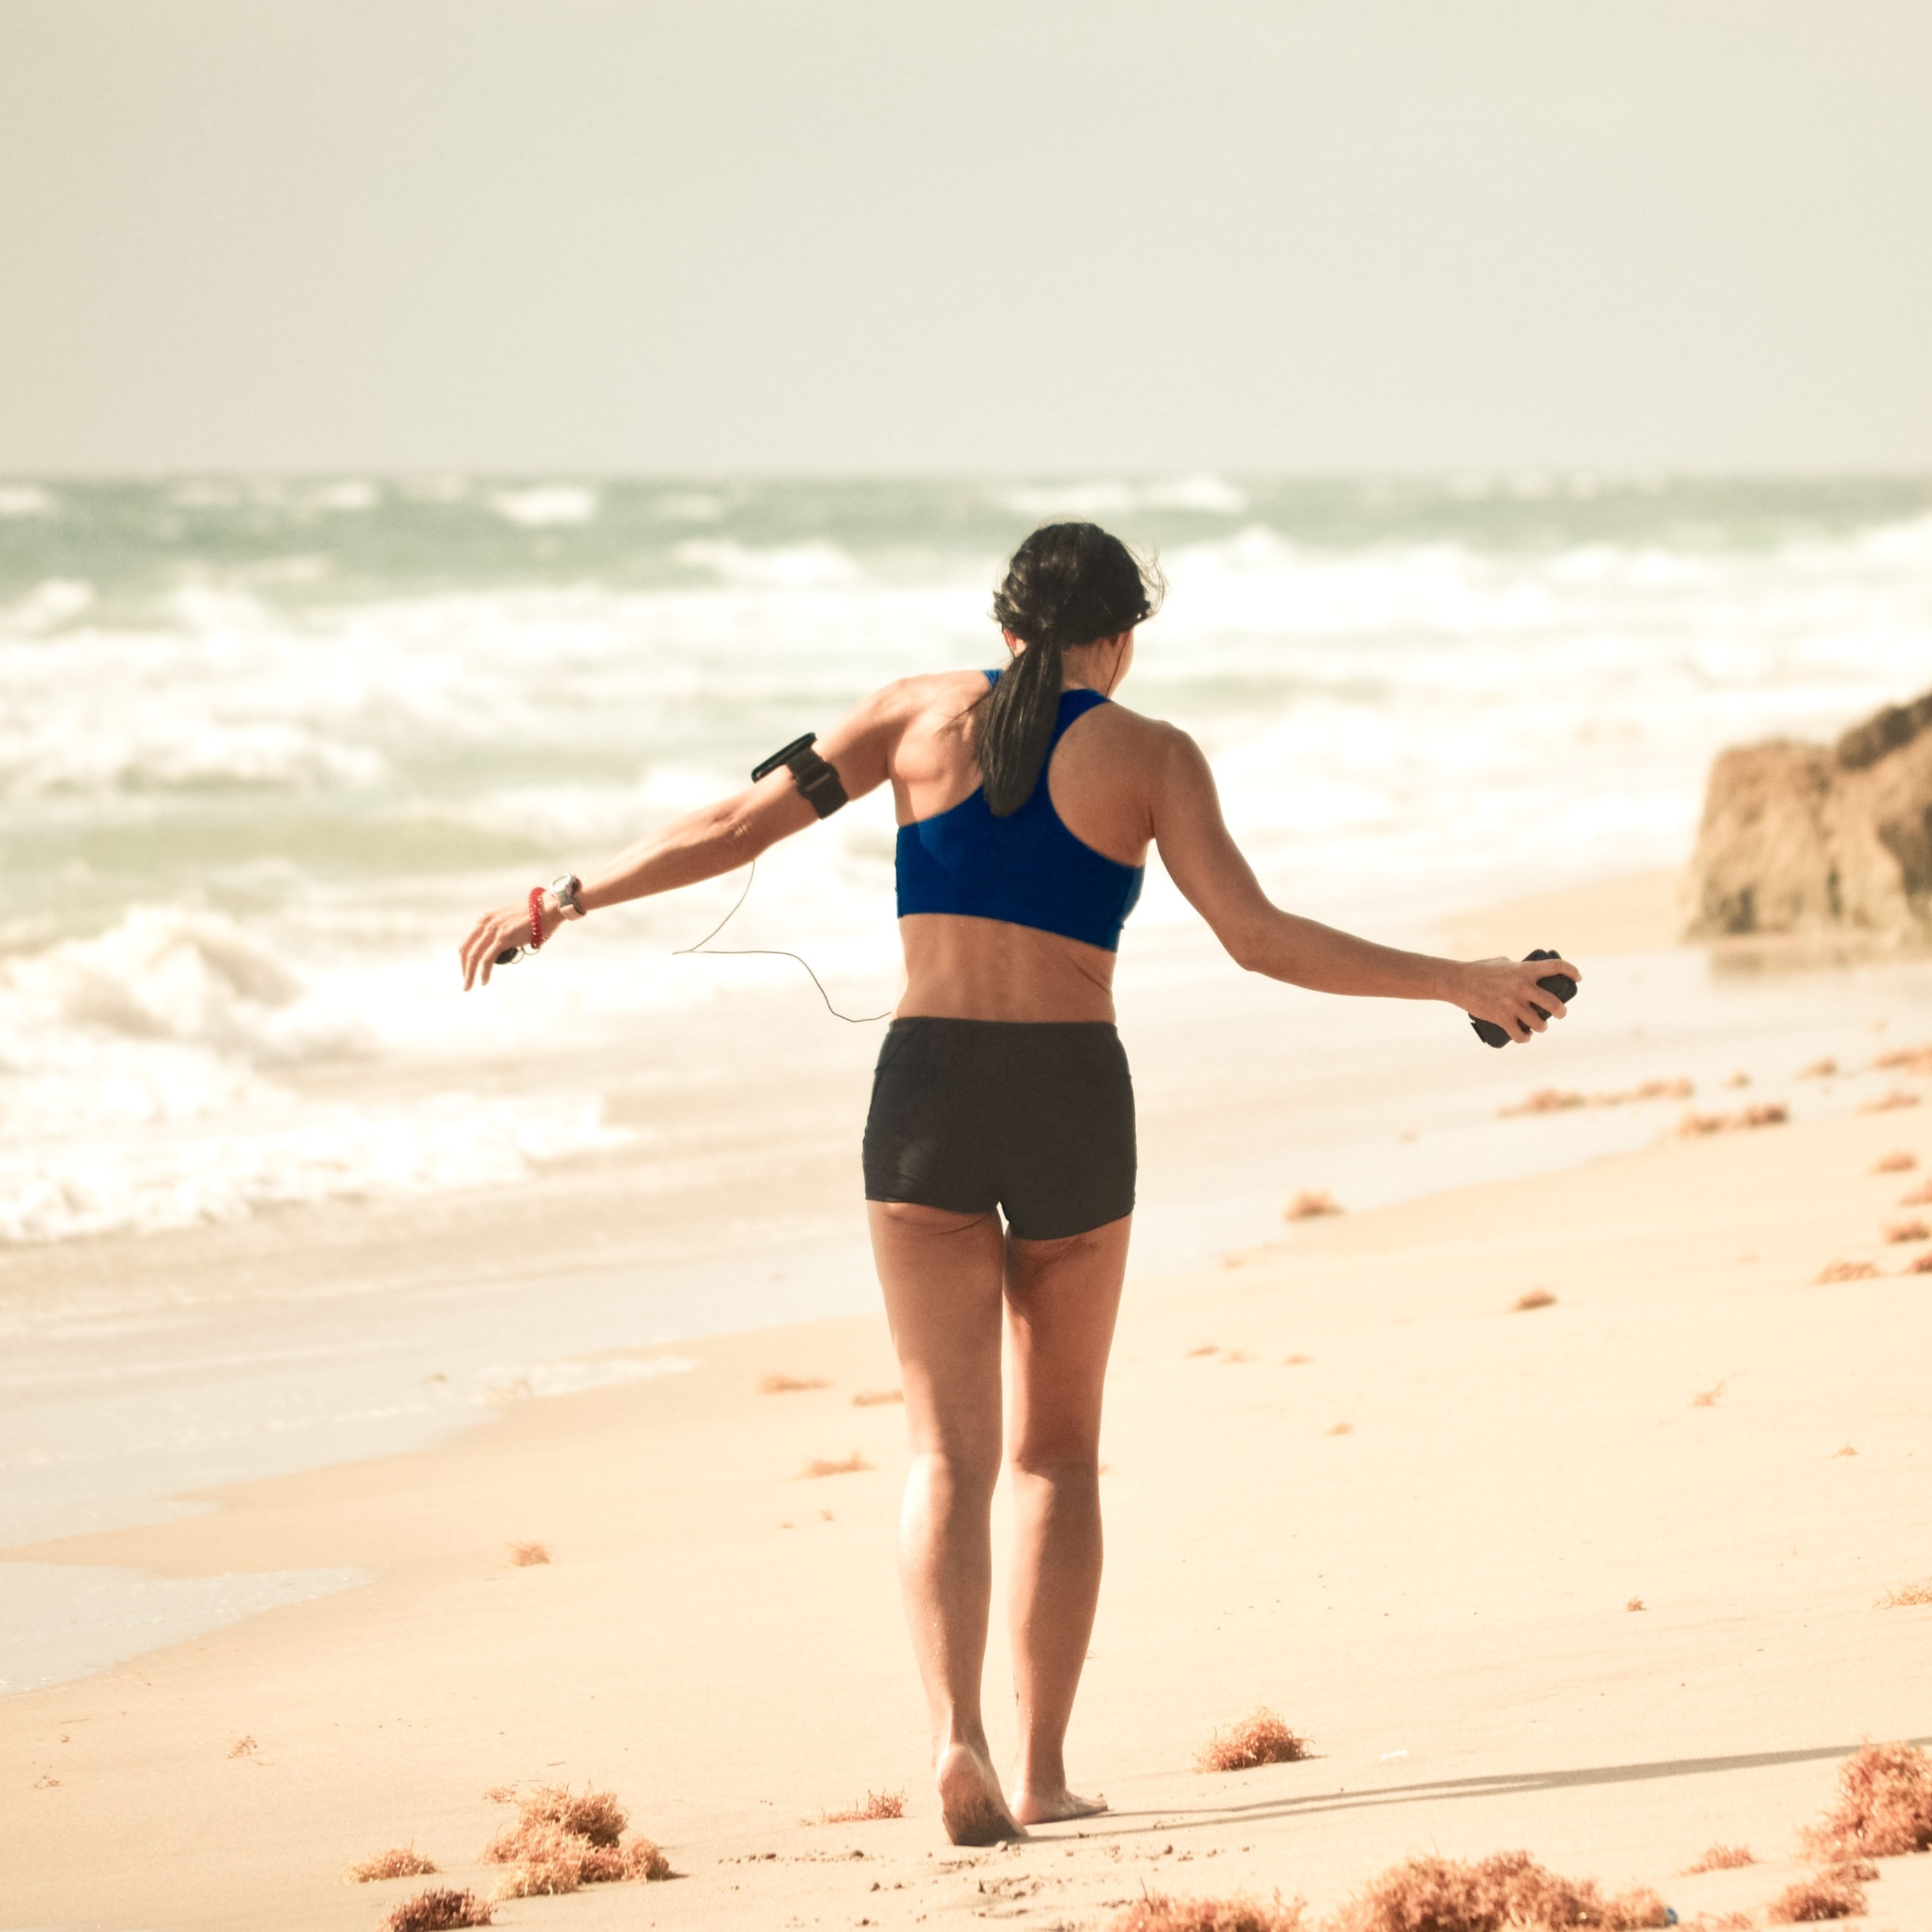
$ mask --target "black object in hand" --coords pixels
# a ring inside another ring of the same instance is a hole
[[[1566,1005],[1576,997],[1577,983],[1568,975],[1558,973],[1538,980],[1538,984]],[[1471,1025],[1480,1039],[1492,1048],[1502,1048],[1510,1042],[1511,1036],[1498,1024],[1471,1017]],[[1525,957],[1528,962],[1561,958],[1560,953],[1548,950],[1537,950]],[[1548,1013],[1540,1006],[1534,1008],[1540,1016],[1547,1019]]]
[[[524,948],[514,946],[500,951],[496,956],[494,964],[500,968],[513,962],[520,957]]]

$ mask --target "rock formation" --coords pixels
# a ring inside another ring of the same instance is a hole
[[[1719,755],[1711,771],[1700,832],[1688,878],[1688,938],[1759,933],[1827,933],[1854,931],[1898,938],[1932,938],[1932,692],[1907,705],[1887,706],[1827,747],[1778,741],[1729,750]]]

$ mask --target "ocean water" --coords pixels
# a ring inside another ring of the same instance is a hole
[[[1432,913],[1498,895],[1680,862],[1690,844],[1709,758],[1728,742],[1774,733],[1822,736],[1932,681],[1932,480],[1696,483],[1528,477],[1328,483],[1195,477],[1056,484],[511,482],[459,478],[0,484],[0,1244],[31,1244],[194,1226],[300,1204],[496,1186],[626,1141],[595,1082],[498,1108],[471,1104],[476,1069],[494,1058],[609,1040],[698,1004],[798,991],[790,962],[673,958],[730,905],[736,880],[598,921],[479,1000],[458,994],[453,948],[474,911],[632,841],[740,782],[754,760],[896,675],[998,661],[988,602],[1004,554],[1037,521],[1091,515],[1158,554],[1172,589],[1123,696],[1194,731],[1214,758],[1231,825],[1281,901],[1322,918],[1409,934]],[[890,805],[878,794],[767,859],[732,939],[803,951],[848,1012],[879,1012],[894,994]],[[1190,916],[1156,869],[1136,932]]]

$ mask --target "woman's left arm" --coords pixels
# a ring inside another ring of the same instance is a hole
[[[779,841],[817,821],[814,808],[800,792],[789,771],[782,767],[733,796],[686,815],[584,876],[577,898],[586,913],[700,882],[746,866]],[[813,747],[836,770],[848,800],[862,796],[885,782],[891,753],[909,710],[902,684],[873,693]],[[460,948],[464,988],[488,982],[499,952],[530,943],[532,912],[526,898],[481,915]],[[542,938],[547,942],[565,919],[554,894],[546,890],[538,903]]]

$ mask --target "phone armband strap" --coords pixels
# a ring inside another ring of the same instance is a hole
[[[782,766],[789,769],[796,786],[820,819],[826,818],[848,803],[848,799],[836,769],[813,749],[816,734],[808,733],[766,758],[754,769],[750,776],[755,783]]]

